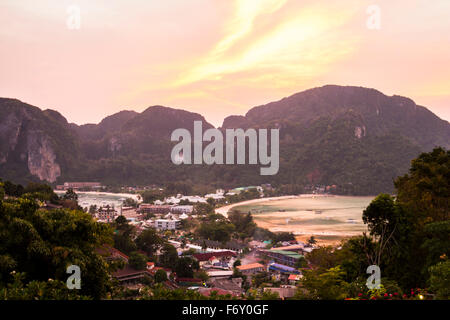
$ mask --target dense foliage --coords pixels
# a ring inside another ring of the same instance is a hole
[[[78,294],[97,299],[105,296],[111,285],[109,276],[112,266],[94,251],[103,244],[112,243],[112,231],[108,225],[95,222],[90,215],[81,211],[64,209],[47,210],[39,209],[36,199],[25,193],[22,197],[0,200],[0,286],[11,292],[22,287],[30,292],[23,295],[32,294],[36,288],[41,287],[43,291],[50,290],[61,293],[66,299],[70,296],[58,282],[65,282],[69,275],[65,271],[70,264],[80,266],[82,278],[82,287]],[[20,274],[20,279],[14,275]],[[47,282],[54,280],[52,284]]]
[[[449,299],[449,282],[450,226],[449,213],[450,191],[450,152],[438,147],[431,152],[422,154],[414,160],[408,174],[398,178],[395,182],[397,197],[381,194],[373,200],[363,213],[363,220],[367,224],[370,233],[345,241],[340,248],[320,247],[305,256],[313,268],[304,271],[303,286],[298,295],[299,298],[338,299],[349,297],[363,297],[376,299],[381,297],[394,298],[424,297],[425,292],[420,291],[416,288],[426,288],[436,299]],[[374,264],[380,266],[382,277],[382,289],[370,293],[361,281],[367,278],[366,267]]]

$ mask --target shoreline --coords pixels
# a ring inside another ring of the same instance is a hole
[[[290,195],[273,197],[261,198],[243,201],[231,204],[218,208],[215,209],[215,213],[220,214],[227,218],[228,216],[228,211],[237,206],[252,204],[262,202],[276,201],[281,200],[301,198],[322,197],[335,197],[335,195],[317,194],[300,194],[298,195]]]
[[[305,242],[312,236],[316,237],[316,241],[321,245],[334,245],[339,243],[343,239],[351,237],[362,233],[359,231],[335,230],[331,229],[327,230],[315,230],[305,226],[296,230],[287,230],[282,226],[277,225],[277,226],[271,224],[266,221],[258,221],[255,219],[257,226],[267,229],[272,232],[292,232],[297,240]],[[266,203],[272,201],[292,199],[330,198],[345,197],[348,196],[321,194],[299,194],[301,195],[296,195],[273,197],[253,199],[231,204],[215,209],[215,213],[228,217],[228,212],[234,208],[239,206],[256,204],[259,203]],[[352,195],[347,197],[353,197]]]
[[[74,191],[78,194],[98,195],[113,196],[114,196],[126,198],[131,198],[139,202],[142,200],[137,198],[139,197],[137,196],[142,197],[138,194],[118,193],[105,192],[93,191]],[[67,191],[61,190],[55,190],[54,191],[56,194],[61,193],[59,194],[63,194]]]

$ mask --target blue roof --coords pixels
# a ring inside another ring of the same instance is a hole
[[[269,269],[277,270],[279,271],[293,273],[298,273],[300,272],[296,269],[295,268],[280,264],[275,263],[271,263],[273,264],[270,264]]]

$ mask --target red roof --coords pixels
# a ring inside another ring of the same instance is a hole
[[[208,261],[211,257],[215,257],[217,258],[231,256],[236,256],[236,253],[235,253],[231,251],[217,251],[219,252],[202,253],[194,254],[193,257],[197,259],[199,261]]]
[[[237,294],[231,291],[225,290],[218,288],[212,287],[214,288],[203,288],[199,289],[199,293],[205,296],[210,296],[213,291],[217,292],[217,295],[225,295],[229,294],[233,296],[237,296]]]
[[[109,256],[118,255],[122,257],[127,260],[130,258],[128,256],[117,249],[109,245],[104,245],[101,247],[96,249],[96,252],[101,255],[111,257]]]
[[[128,260],[129,258],[128,256],[117,249],[115,248],[111,248],[113,252],[123,257]]]
[[[288,278],[288,280],[296,280],[294,281],[300,280],[301,276],[300,278],[300,275],[292,274],[290,274]]]

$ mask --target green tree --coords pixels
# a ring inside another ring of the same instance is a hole
[[[308,265],[307,260],[303,256],[299,258],[296,262],[294,267],[298,269],[302,268],[306,268]]]
[[[81,269],[83,284],[79,294],[98,299],[104,297],[111,286],[109,271],[110,265],[94,251],[105,243],[112,243],[112,230],[108,225],[95,222],[90,215],[81,211],[72,211],[61,209],[47,211],[39,210],[35,200],[28,198],[20,198],[16,200],[0,201],[0,262],[0,285],[5,285],[13,281],[10,274],[14,271],[26,274],[25,283],[32,281],[45,281],[52,279],[65,282],[67,278],[66,270],[69,265],[78,265]]]
[[[254,287],[258,287],[260,286],[264,283],[271,282],[271,278],[269,274],[268,273],[264,271],[265,272],[260,272],[256,274],[252,277],[252,283]]]
[[[137,252],[132,252],[129,257],[129,261],[128,262],[130,266],[137,270],[142,270],[146,268],[147,258],[146,256]]]
[[[155,229],[151,228],[145,230],[136,238],[135,242],[138,248],[145,252],[149,257],[153,257],[159,248],[163,245],[164,241],[157,233]]]
[[[449,219],[450,215],[450,151],[447,151],[442,148],[435,148],[432,152],[426,153],[422,153],[417,159],[413,160],[408,174],[396,179],[395,184],[397,191],[397,197],[400,203],[417,216],[422,224],[430,222],[445,221]]]
[[[195,272],[195,278],[200,279],[205,282],[209,279],[209,276],[207,272],[203,270],[202,270]]]
[[[175,270],[176,273],[178,277],[183,277],[192,278],[194,275],[194,270],[198,270],[199,266],[197,261],[190,257],[181,257],[176,261]]]
[[[24,193],[24,189],[22,185],[17,185],[9,181],[6,181],[2,184],[4,184],[4,191],[6,195],[15,197],[19,197]]]
[[[194,213],[200,215],[204,215],[214,213],[214,206],[208,203],[198,203],[194,205]]]
[[[24,273],[13,273],[13,282],[8,283],[6,287],[0,289],[0,295],[3,300],[87,300],[92,298],[86,296],[80,295],[74,290],[69,290],[64,282],[56,280],[50,279],[46,281],[38,281],[34,280],[26,284],[22,283],[26,277]]]
[[[317,242],[317,241],[314,236],[312,236],[308,239],[307,243],[312,246],[313,244],[314,246]]]
[[[115,221],[114,226],[116,230],[114,233],[114,247],[123,252],[127,254],[137,250],[136,243],[132,240],[135,236],[135,228],[128,223],[127,219],[123,216],[118,216]]]
[[[228,214],[228,218],[233,225],[234,225],[235,231],[238,234],[239,238],[245,239],[246,238],[251,237],[254,233],[256,229],[256,224],[253,220],[253,218],[250,212],[246,214],[236,210],[234,210]]]
[[[0,201],[2,201],[4,199],[5,195],[4,185],[1,181],[0,184]]]
[[[133,200],[135,199],[130,198],[126,198],[124,202],[123,201],[123,206],[127,207],[131,207],[136,208],[138,205],[137,201]]]
[[[164,270],[160,269],[155,273],[155,281],[156,283],[160,283],[168,280],[167,275],[167,274]]]
[[[430,283],[429,289],[436,294],[436,299],[443,299],[447,300],[450,299],[450,260],[446,259],[445,261],[440,262],[435,265],[430,267],[429,270],[430,276],[429,281],[429,285]]]
[[[279,300],[280,298],[279,293],[275,291],[273,292],[270,290],[264,290],[261,295],[261,300]]]
[[[440,255],[448,253],[448,226],[445,222],[449,219],[450,185],[449,172],[450,160],[450,152],[437,148],[431,152],[421,154],[417,159],[413,160],[408,174],[396,179],[394,184],[397,190],[397,197],[395,198],[383,194],[377,197],[363,213],[363,221],[368,224],[369,232],[374,238],[375,245],[372,251],[367,253],[374,263],[379,265],[387,277],[396,281],[405,291],[411,288],[424,287],[427,279],[429,266],[436,264]],[[424,259],[416,259],[419,255]],[[405,270],[404,265],[409,265]]]
[[[159,262],[165,267],[169,268],[173,268],[177,265],[178,259],[178,254],[176,248],[172,245],[168,243],[164,244],[161,250],[161,254],[159,258]]]
[[[29,198],[38,199],[42,201],[49,201],[52,203],[57,204],[59,201],[59,196],[54,193],[53,188],[49,185],[41,183],[38,183],[30,182],[25,188],[20,196],[25,198],[25,196]]]
[[[78,194],[77,196],[76,192],[71,188],[67,190],[63,197],[64,200],[70,200],[77,201],[78,199]]]
[[[332,300],[342,300],[348,296],[349,284],[344,281],[345,272],[338,265],[337,267],[328,269],[324,272],[320,272],[319,270],[305,270],[301,282],[302,290],[306,291],[300,291],[300,295],[305,298],[311,299]]]
[[[218,220],[220,221],[213,220],[213,221],[202,223],[196,231],[196,232],[200,238],[205,238],[209,240],[213,240],[218,241],[224,243],[230,240],[231,236],[235,229],[233,224]]]
[[[97,209],[97,205],[93,204],[95,205],[90,205],[88,210],[88,214],[89,213],[92,215],[96,213]]]

